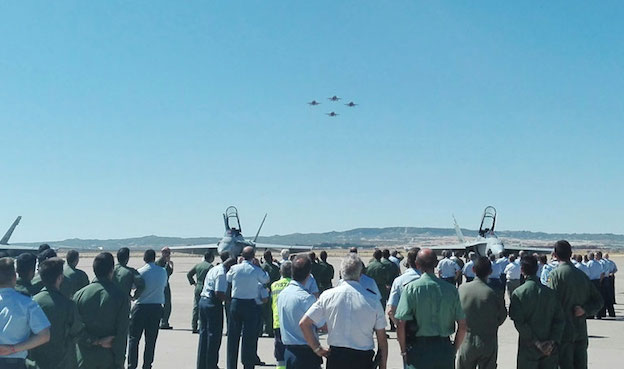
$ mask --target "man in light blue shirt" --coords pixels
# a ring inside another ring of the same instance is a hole
[[[440,278],[454,285],[457,278],[458,278],[461,272],[460,266],[454,261],[450,259],[451,253],[450,251],[444,251],[442,254],[443,258],[438,264],[438,274]]]
[[[139,342],[144,331],[145,337],[144,361],[143,368],[150,367],[153,361],[155,347],[159,329],[159,325],[163,312],[163,305],[165,302],[165,289],[168,283],[168,277],[165,269],[155,264],[155,260],[156,254],[154,250],[150,249],[145,251],[143,260],[147,264],[137,270],[143,280],[145,287],[136,302],[131,311],[129,331],[128,368],[133,369],[137,367],[138,363],[138,358]]]
[[[294,260],[292,264],[292,280],[286,288],[280,292],[278,302],[278,312],[281,338],[285,348],[284,358],[287,369],[319,369],[322,363],[322,359],[308,346],[299,324],[306,312],[315,302],[316,298],[305,289],[304,285],[306,281],[310,277],[311,265],[310,259],[304,255],[299,255]],[[315,329],[313,333],[317,339],[319,339]]]
[[[466,282],[471,282],[476,276],[473,270],[474,263],[476,256],[475,252],[472,251],[468,253],[469,260],[465,265],[463,269],[463,273],[466,278]]]
[[[48,342],[50,338],[50,323],[45,314],[36,302],[15,290],[16,276],[13,258],[0,258],[0,369],[24,369],[28,350],[35,348]]]
[[[226,275],[231,266],[235,264],[235,259],[229,258],[229,254],[226,252],[220,255],[222,263],[210,269],[205,278],[203,288],[200,295],[199,308],[200,319],[199,320],[199,337],[197,367],[199,369],[218,369],[219,350],[221,346],[223,329],[223,303],[227,298],[228,283]]]
[[[419,278],[421,274],[416,268],[416,263],[415,263],[418,252],[421,249],[415,246],[408,251],[407,258],[408,269],[393,281],[386,307],[386,312],[389,318],[397,324],[394,318],[394,313],[395,313],[403,290],[406,285]]]
[[[259,262],[255,257],[255,249],[250,246],[244,248],[241,254],[244,260],[239,264],[232,266],[226,275],[227,281],[231,283],[232,300],[230,306],[230,314],[228,324],[227,355],[227,369],[237,369],[238,353],[242,334],[241,360],[245,369],[253,369],[256,364],[256,359],[258,327],[258,316],[255,300],[258,294],[258,283],[265,284],[269,282],[269,275],[260,268]]]

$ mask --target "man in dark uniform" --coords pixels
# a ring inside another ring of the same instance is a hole
[[[15,290],[27,296],[32,296],[38,292],[37,287],[33,286],[31,282],[35,275],[36,258],[33,254],[27,253],[19,255],[16,259],[16,270],[18,278],[17,277],[16,283]]]
[[[541,283],[536,274],[538,268],[537,260],[534,256],[530,255],[521,258],[521,269],[526,281],[519,287],[515,289],[511,297],[509,316],[513,322],[519,334],[518,342],[517,365],[518,369],[556,369],[559,349],[565,325],[565,317],[555,292]]]
[[[145,286],[145,283],[136,269],[128,266],[130,251],[126,246],[117,251],[117,259],[118,263],[115,265],[113,275],[113,280],[125,295],[128,296],[129,301],[138,297]],[[135,289],[134,296],[131,295],[134,288]]]
[[[324,250],[320,252],[320,259],[319,263],[325,270],[323,281],[317,281],[318,283],[319,289],[321,293],[324,291],[333,287],[332,283],[335,273],[334,267],[327,262],[328,253]]]
[[[381,290],[383,298],[382,301],[382,305],[385,309],[386,304],[388,300],[391,288],[393,282],[397,277],[401,275],[401,271],[400,266],[390,260],[391,252],[387,249],[382,250],[382,257],[381,262],[387,270],[388,276],[388,282],[385,287],[385,290]],[[392,319],[389,319],[390,323],[390,330],[395,332],[396,328]]]
[[[389,294],[389,287],[392,283],[391,274],[390,268],[382,263],[382,251],[377,249],[373,253],[373,259],[366,268],[366,274],[374,280],[381,294],[381,301],[382,307],[385,307]]]
[[[570,244],[566,240],[556,241],[554,251],[559,261],[558,267],[551,272],[549,278],[549,286],[554,290],[563,310],[565,317],[565,326],[559,354],[559,368],[564,369],[578,369],[587,368],[588,362],[587,352],[588,340],[586,317],[595,315],[603,305],[603,300],[601,294],[591,282],[584,272],[575,267],[570,261],[572,252]]]
[[[67,252],[66,258],[67,264],[63,272],[63,274],[68,281],[71,288],[69,297],[71,298],[75,292],[76,292],[89,284],[89,278],[85,272],[77,268],[79,261],[79,252],[75,250],[71,250]]]
[[[199,308],[198,306],[205,278],[210,269],[214,266],[212,264],[214,258],[212,251],[207,251],[204,255],[203,261],[192,267],[187,274],[187,278],[191,286],[195,286],[194,291],[194,300],[192,314],[192,333],[199,333],[198,327],[199,313]],[[197,275],[197,281],[194,279],[195,275]]]
[[[127,298],[112,280],[114,261],[112,254],[105,252],[96,256],[93,262],[95,277],[91,284],[76,292],[74,299],[88,335],[96,339],[113,343],[109,345],[94,345],[88,342],[78,341],[78,364],[81,369],[118,369],[124,366],[126,336],[128,331],[129,307]]]
[[[33,298],[43,310],[51,324],[49,342],[30,351],[27,360],[28,368],[53,369],[74,369],[78,367],[76,356],[76,347],[75,340],[79,338],[83,341],[92,345],[110,348],[112,338],[101,340],[90,337],[84,334],[84,326],[74,302],[60,293],[59,288],[63,280],[63,260],[59,258],[51,258],[46,260],[40,265],[39,272],[45,287]]]
[[[171,252],[168,246],[161,249],[161,257],[156,261],[155,265],[162,267],[166,270],[168,279],[167,280],[167,284],[165,290],[165,302],[163,308],[163,313],[162,318],[160,324],[160,329],[164,329],[169,330],[174,328],[169,324],[169,320],[171,313],[172,309],[172,305],[171,292],[169,281],[170,276],[172,275],[174,266],[171,260]]]
[[[42,262],[50,258],[57,257],[57,252],[53,250],[46,244],[44,244],[39,247],[44,249],[37,257],[38,264],[41,265]],[[68,298],[72,298],[72,287],[68,279],[64,278],[61,284],[60,288],[60,292]],[[33,295],[37,293],[43,289],[44,285],[39,275],[35,275],[31,282],[32,286]]]
[[[468,330],[466,337],[458,352],[457,369],[475,369],[477,365],[481,369],[497,369],[498,341],[498,327],[505,321],[507,314],[505,303],[491,287],[487,285],[488,278],[492,271],[491,263],[487,257],[480,257],[475,262],[473,267],[476,277],[473,281],[460,286],[458,290],[462,307],[466,315]]]
[[[270,300],[265,303],[261,305],[262,314],[262,326],[259,333],[261,336],[263,332],[269,337],[274,337],[272,304]],[[266,286],[270,288],[271,284],[276,281],[280,279],[280,274],[278,265],[273,260],[271,251],[267,250],[264,253],[264,261],[261,265],[262,270],[264,270],[269,276],[270,281]]]
[[[466,334],[467,325],[457,289],[454,285],[436,277],[434,271],[438,262],[435,253],[430,249],[424,249],[418,252],[416,263],[418,270],[423,273],[421,277],[405,286],[400,298],[395,317],[398,321],[397,326],[397,336],[401,349],[401,353],[408,368],[415,369],[450,369],[454,368],[456,351],[461,346]],[[406,329],[408,321],[413,328],[408,339]],[[450,337],[455,332],[455,341],[451,344]]]

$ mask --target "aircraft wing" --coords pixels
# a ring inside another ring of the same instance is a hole
[[[259,249],[266,249],[277,250],[288,249],[290,252],[292,254],[311,251],[313,247],[311,246],[298,246],[284,245],[274,244],[256,243],[256,248]]]
[[[12,245],[0,245],[0,249],[1,251],[5,251],[12,257],[17,256],[24,253],[28,253],[37,254],[38,252],[38,247],[32,246],[26,246],[14,245],[10,244]]]
[[[505,251],[511,251],[515,252],[524,251],[531,253],[545,254],[549,254],[553,252],[554,248],[528,246],[520,245],[505,245]]]
[[[184,253],[197,254],[203,254],[207,251],[212,250],[216,250],[217,248],[217,244],[215,243],[213,244],[190,245],[186,246],[173,246],[169,247],[172,251]]]

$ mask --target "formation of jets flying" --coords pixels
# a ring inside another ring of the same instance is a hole
[[[342,100],[342,98],[335,95],[327,98],[330,102],[337,102],[341,100]],[[311,106],[317,106],[321,104],[318,100],[313,100],[307,103],[307,104]],[[341,115],[332,110],[331,112],[325,113],[327,116],[331,117],[335,117],[339,115]],[[346,106],[352,108],[358,106],[356,105],[359,105],[352,101],[348,102],[350,103],[343,104]]]

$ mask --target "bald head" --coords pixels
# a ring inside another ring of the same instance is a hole
[[[244,248],[241,254],[242,257],[246,260],[251,260],[253,259],[255,255],[255,251],[253,247],[249,246],[248,246]]]
[[[416,260],[416,264],[418,269],[425,273],[432,273],[437,265],[438,262],[437,257],[432,249],[425,248],[418,252]]]

